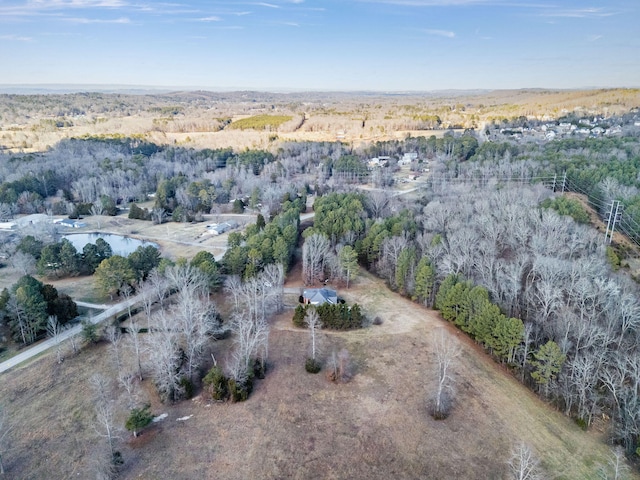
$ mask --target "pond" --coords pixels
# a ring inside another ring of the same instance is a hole
[[[114,255],[118,255],[126,257],[140,247],[152,246],[158,248],[156,243],[151,242],[114,234],[88,233],[81,233],[77,234],[69,234],[61,237],[70,241],[78,252],[82,252],[84,246],[90,243],[94,244],[99,237],[105,240],[111,247]]]

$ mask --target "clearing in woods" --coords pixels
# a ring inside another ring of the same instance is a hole
[[[157,403],[150,380],[143,381],[144,390],[151,393],[153,414],[169,413],[167,418],[142,433],[134,442],[125,431],[117,445],[126,463],[119,478],[298,479],[454,478],[459,479],[503,478],[511,445],[522,440],[532,446],[553,479],[596,479],[599,465],[607,463],[609,451],[600,432],[583,432],[570,420],[542,402],[495,363],[474,344],[432,312],[389,291],[381,280],[363,272],[351,289],[339,292],[349,300],[361,303],[369,316],[381,316],[384,324],[353,332],[322,334],[323,356],[347,347],[353,362],[353,379],[348,384],[330,384],[322,373],[314,376],[303,371],[308,341],[307,332],[291,327],[291,309],[273,319],[270,340],[270,370],[245,403],[215,404],[201,396],[172,406]],[[10,409],[15,425],[13,448],[4,455],[5,467],[26,479],[86,477],[90,472],[92,446],[101,442],[92,426],[93,410],[86,380],[95,371],[113,372],[105,344],[88,349],[57,366],[52,355],[34,361],[32,365],[3,375],[0,401]],[[449,419],[435,422],[428,414],[426,403],[434,361],[432,350],[433,333],[445,328],[463,349],[456,366],[457,402]],[[227,339],[214,345],[215,356],[224,360]],[[116,421],[123,426],[125,414],[123,401]]]

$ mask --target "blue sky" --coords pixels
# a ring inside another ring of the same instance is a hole
[[[589,3],[573,0],[339,0],[185,1],[152,2],[141,0],[0,0],[0,84],[89,84],[258,89],[414,91],[489,88],[559,88],[640,86],[640,0],[599,0]]]

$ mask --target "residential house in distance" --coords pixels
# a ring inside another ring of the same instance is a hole
[[[337,304],[338,302],[337,291],[327,288],[321,288],[319,289],[305,289],[302,296],[304,304],[308,304],[316,306],[321,305],[326,303],[333,304]]]
[[[57,225],[63,226],[69,228],[83,228],[87,226],[87,224],[78,220],[76,220],[65,218],[67,219],[56,219],[53,223]]]
[[[418,154],[415,152],[408,152],[410,153],[405,153],[402,158],[398,161],[398,165],[402,166],[403,165],[410,165],[413,161],[418,159]]]
[[[0,222],[0,230],[15,230],[17,227],[17,222],[7,221],[5,222]]]
[[[369,169],[371,169],[379,167],[383,167],[387,166],[390,159],[390,157],[388,156],[380,156],[371,159],[368,161],[368,165]]]
[[[207,225],[207,231],[214,235],[220,235],[230,230],[237,228],[238,226],[237,222],[233,221],[227,221],[227,222],[216,224]]]

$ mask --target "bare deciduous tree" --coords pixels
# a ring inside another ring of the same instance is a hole
[[[276,312],[281,312],[284,305],[284,292],[283,288],[284,282],[284,270],[282,264],[268,264],[260,274],[260,278],[267,293],[269,303],[272,304]]]
[[[242,281],[238,275],[229,275],[225,281],[224,290],[232,295],[234,300],[234,311],[239,313],[240,309],[240,298],[242,291]]]
[[[245,383],[252,358],[258,359],[263,365],[266,361],[268,352],[268,347],[269,327],[266,321],[256,321],[246,314],[234,314],[231,321],[231,327],[234,334],[234,350],[228,368],[230,375],[239,383]]]
[[[180,398],[183,392],[183,388],[180,383],[181,377],[181,361],[179,353],[179,333],[176,331],[174,322],[169,317],[167,313],[161,311],[156,316],[156,327],[146,335],[148,356],[152,376],[159,392],[164,400],[174,401]]]
[[[69,347],[70,345],[72,355],[76,355],[78,352],[79,348],[78,344],[80,336],[78,335],[72,335],[70,336],[69,337]]]
[[[100,217],[102,216],[104,212],[104,208],[101,201],[99,199],[95,201],[94,202],[91,207],[90,212],[93,217],[95,217],[97,224],[97,228],[100,229],[101,227],[101,221]]]
[[[112,461],[115,455],[115,440],[119,438],[117,429],[114,422],[115,412],[115,405],[113,399],[113,394],[110,380],[99,372],[90,377],[89,381],[94,397],[94,405],[96,416],[96,422],[94,426],[95,431],[102,437],[107,439]]]
[[[164,300],[168,290],[170,289],[170,284],[169,280],[159,273],[157,269],[152,270],[147,278],[146,284],[151,291],[155,293],[155,296],[162,310],[164,307]],[[156,302],[151,300],[152,295],[149,295],[148,305],[149,307],[149,316],[150,314],[151,305]],[[146,306],[145,311],[146,313]]]
[[[16,251],[11,257],[11,263],[13,267],[17,270],[23,275],[32,275],[36,270],[36,262],[35,258],[31,255],[27,253],[20,251]]]
[[[135,316],[131,318],[130,326],[128,330],[130,341],[130,345],[135,357],[136,366],[137,374],[139,381],[143,381],[142,364],[141,359],[142,343],[140,329]]]
[[[151,215],[153,223],[156,224],[160,224],[164,223],[167,217],[167,213],[165,209],[160,207],[156,207],[151,211]]]
[[[368,193],[367,198],[366,205],[371,214],[372,218],[376,219],[380,218],[384,218],[388,213],[388,208],[391,198],[391,192],[387,190],[374,190]]]
[[[111,453],[108,446],[99,442],[92,447],[89,454],[90,462],[90,468],[95,477],[96,480],[111,480],[116,477],[117,471],[117,467],[114,462],[114,458]]]
[[[511,452],[511,456],[508,461],[509,477],[507,478],[514,480],[538,480],[542,478],[538,467],[539,462],[533,453],[530,447],[523,443],[519,443],[514,446]]]
[[[628,478],[630,469],[626,462],[624,452],[622,448],[618,447],[618,448],[613,449],[607,465],[602,465],[599,469],[599,476],[604,480],[622,480]]]
[[[333,351],[329,360],[329,368],[327,372],[327,377],[330,381],[339,382],[348,382],[351,378],[351,361],[349,351],[344,348],[337,353]]]
[[[58,321],[57,316],[53,315],[48,316],[47,330],[48,336],[53,339],[54,344],[56,352],[57,363],[61,364],[63,360],[61,348],[61,337],[60,335],[63,329],[62,328]]]
[[[322,323],[318,314],[315,308],[312,308],[307,311],[307,313],[305,317],[305,321],[308,327],[310,336],[311,344],[311,358],[315,363],[318,349],[318,334],[322,327]]]
[[[215,333],[219,327],[217,320],[217,313],[214,306],[207,297],[196,296],[196,292],[187,290],[178,293],[178,299],[174,308],[175,313],[176,325],[183,337],[185,354],[187,363],[186,372],[188,378],[192,379],[196,369],[199,367],[200,358],[204,347],[209,340],[209,336]]]
[[[129,411],[134,408],[137,403],[136,380],[136,375],[131,372],[120,371],[118,374],[118,382],[119,386],[123,388],[127,395],[127,407]]]
[[[122,369],[122,355],[121,357],[122,349],[122,336],[120,331],[120,327],[112,324],[105,328],[105,335],[109,343],[109,350],[112,356],[112,359],[117,372],[120,372]]]
[[[460,353],[460,348],[451,337],[442,330],[436,334],[434,342],[434,351],[436,358],[436,373],[434,389],[432,399],[432,416],[436,419],[443,419],[447,417],[451,409],[454,398],[454,386],[453,367],[455,359]]]
[[[329,241],[327,237],[321,234],[316,233],[306,238],[303,247],[303,271],[304,281],[306,285],[310,285],[320,278],[323,271],[324,259],[329,250]]]

